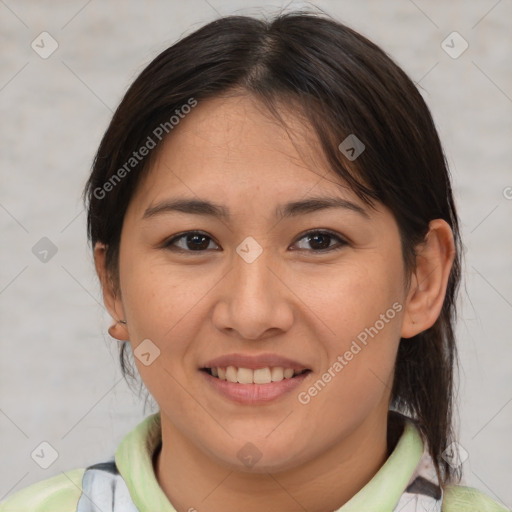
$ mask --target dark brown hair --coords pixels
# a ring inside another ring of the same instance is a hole
[[[288,106],[307,119],[321,142],[322,151],[333,170],[370,206],[379,201],[392,211],[399,227],[406,271],[409,276],[415,265],[415,247],[424,240],[431,219],[444,219],[452,228],[456,246],[456,254],[440,316],[432,327],[399,345],[390,407],[414,418],[429,444],[431,454],[442,483],[454,482],[459,475],[441,456],[452,440],[453,376],[457,361],[454,331],[456,315],[455,300],[460,278],[460,235],[448,169],[433,119],[421,95],[411,80],[378,46],[348,27],[325,16],[300,12],[279,15],[269,21],[243,16],[231,16],[217,19],[182,39],[158,55],[142,72],[128,90],[116,111],[98,149],[83,196],[88,201],[88,233],[91,243],[102,242],[107,245],[107,268],[116,281],[120,236],[126,209],[141,178],[149,168],[156,151],[127,167],[134,152],[155,137],[155,129],[163,125],[172,137],[170,116],[192,100],[197,102],[237,90],[249,93],[279,117],[279,107]],[[350,161],[337,146],[352,133],[365,145],[365,150],[356,160]],[[125,343],[121,345],[121,366],[125,375],[136,376],[126,361]]]

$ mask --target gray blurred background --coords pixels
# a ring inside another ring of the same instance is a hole
[[[121,438],[150,412],[122,380],[117,359],[117,343],[106,334],[111,319],[104,311],[85,231],[85,217],[80,196],[98,145],[117,104],[133,79],[163,48],[222,14],[275,14],[285,6],[287,11],[307,6],[308,2],[259,2],[235,0],[143,1],[74,0],[65,2],[0,0],[1,63],[0,68],[1,147],[0,226],[0,499],[28,485],[67,470],[103,461],[112,455]],[[512,503],[512,368],[512,57],[512,1],[504,0],[450,1],[427,0],[357,1],[315,1],[316,6],[370,38],[388,52],[419,86],[437,124],[451,170],[466,249],[464,280],[459,300],[460,318],[457,329],[462,371],[458,399],[460,415],[460,443],[468,455],[463,465],[466,485],[475,486],[510,507]],[[45,440],[58,451],[58,458],[45,470],[35,463],[30,454]]]

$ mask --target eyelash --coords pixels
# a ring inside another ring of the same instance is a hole
[[[205,233],[200,231],[189,231],[176,235],[164,242],[163,247],[166,249],[184,253],[201,253],[206,251],[202,250],[195,251],[181,248],[173,245],[179,240],[190,236],[199,235],[208,238],[213,241],[211,237]],[[320,234],[338,240],[338,247],[328,247],[327,249],[313,250],[311,252],[322,254],[342,249],[344,246],[348,245],[348,242],[336,234],[327,230],[320,230],[312,230],[305,233],[297,239],[297,242],[309,236]],[[297,249],[303,251],[307,249]]]

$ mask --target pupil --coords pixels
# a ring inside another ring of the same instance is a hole
[[[322,249],[324,248],[328,248],[329,244],[328,242],[329,236],[330,235],[326,235],[319,234],[312,236],[311,237],[310,235],[309,240],[313,245],[314,246],[317,242],[319,238],[320,240],[320,247],[315,247],[318,248]],[[324,243],[322,244],[321,242],[323,239]]]
[[[206,248],[208,247],[208,243],[207,238],[205,235],[201,235],[195,234],[196,235],[191,235],[189,236],[189,240],[193,240],[195,241],[191,244],[187,244],[190,249],[195,250]],[[199,239],[200,244],[196,244],[196,243]]]

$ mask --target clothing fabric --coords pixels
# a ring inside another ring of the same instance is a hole
[[[156,480],[153,467],[153,457],[161,442],[161,432],[160,413],[148,417],[123,438],[111,460],[81,469],[76,469],[39,482],[19,491],[0,504],[0,512],[176,512]],[[431,457],[414,422],[404,416],[405,426],[397,444],[388,459],[372,479],[351,499],[336,512],[507,512],[506,508],[476,489],[460,486],[448,486],[444,490],[440,487]],[[189,511],[204,510],[200,503],[191,503]]]

